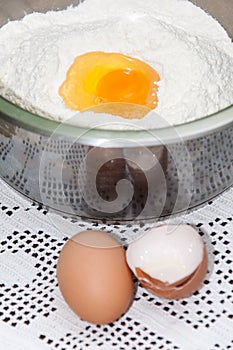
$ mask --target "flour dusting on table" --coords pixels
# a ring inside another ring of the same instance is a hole
[[[159,72],[161,79],[159,86],[159,105],[155,111],[168,123],[173,125],[187,122],[208,115],[226,107],[233,103],[233,44],[225,31],[217,21],[189,1],[181,0],[117,0],[88,0],[76,7],[71,7],[63,11],[52,11],[45,14],[34,13],[26,16],[20,21],[10,22],[0,29],[0,94],[26,109],[48,118],[63,121],[85,127],[106,123],[108,129],[120,129],[141,127],[150,128],[161,127],[153,111],[141,120],[134,119],[129,121],[119,117],[88,112],[84,114],[67,109],[57,91],[65,78],[66,73],[76,56],[92,51],[119,52],[145,61]]]

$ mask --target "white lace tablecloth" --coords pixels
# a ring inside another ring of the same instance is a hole
[[[152,224],[128,225],[107,225],[66,219],[46,210],[22,197],[0,180],[0,221],[1,225],[0,258],[0,350],[68,350],[72,349],[85,350],[162,350],[222,350],[233,349],[233,257],[233,188],[223,194],[203,207],[191,213],[171,219],[170,222],[186,222],[197,226],[206,243],[209,254],[209,271],[202,288],[190,298],[177,301],[168,301],[157,298],[139,286],[134,302],[129,311],[117,322],[104,326],[95,326],[82,321],[70,310],[64,301],[57,285],[56,274],[56,265],[59,252],[67,238],[78,232],[87,228],[101,229],[117,234],[125,243],[141,234]]]

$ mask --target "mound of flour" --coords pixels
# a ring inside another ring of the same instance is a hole
[[[10,22],[0,29],[0,93],[9,100],[45,117],[87,127],[107,123],[103,128],[114,129],[134,128],[139,127],[154,128],[162,126],[153,111],[143,119],[127,121],[123,118],[103,114],[81,113],[67,109],[58,93],[58,88],[64,80],[68,69],[76,56],[91,51],[118,52],[138,58],[148,63],[158,71],[161,77],[159,88],[159,105],[155,112],[167,123],[174,125],[197,119],[217,111],[233,103],[233,44],[225,31],[217,21],[189,1],[183,0],[117,0],[88,0],[76,7],[71,7],[63,11],[52,11],[45,14],[34,13],[26,16],[21,20]]]

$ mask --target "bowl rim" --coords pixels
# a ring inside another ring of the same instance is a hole
[[[10,122],[27,130],[44,135],[56,135],[74,138],[80,143],[85,145],[107,147],[135,147],[135,144],[132,144],[132,140],[142,146],[168,144],[195,139],[201,137],[223,130],[233,125],[233,105],[225,108],[217,112],[192,121],[177,125],[155,129],[146,129],[138,128],[138,130],[107,130],[95,128],[85,128],[72,124],[68,124],[37,115],[18,106],[0,96],[0,119],[7,118]]]

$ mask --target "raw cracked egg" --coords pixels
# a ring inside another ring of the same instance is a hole
[[[91,323],[98,324],[106,324],[114,321],[126,312],[132,300],[133,294],[133,276],[126,262],[125,251],[124,249],[115,238],[101,231],[96,231],[85,231],[76,235],[65,244],[60,254],[57,266],[57,275],[59,287],[67,303],[70,307],[80,318]]]
[[[128,264],[142,285],[144,287],[159,297],[174,299],[186,298],[193,294],[201,285],[206,274],[208,261],[206,248],[198,232],[192,227],[188,225],[163,225],[150,230],[145,235],[134,242],[128,247],[126,255]]]
[[[146,63],[138,59],[118,53],[96,52],[89,52],[77,57],[69,69],[65,80],[59,89],[59,93],[68,108],[81,111],[92,109],[97,112],[112,112],[126,118],[142,118],[148,111],[157,107],[158,103],[158,84],[160,77],[156,70]],[[135,105],[142,109],[134,114],[135,109]],[[105,105],[104,109],[100,108],[94,109],[101,105]],[[122,110],[128,109],[127,113]],[[124,102],[124,108],[121,107]],[[113,105],[118,102],[118,105]]]

